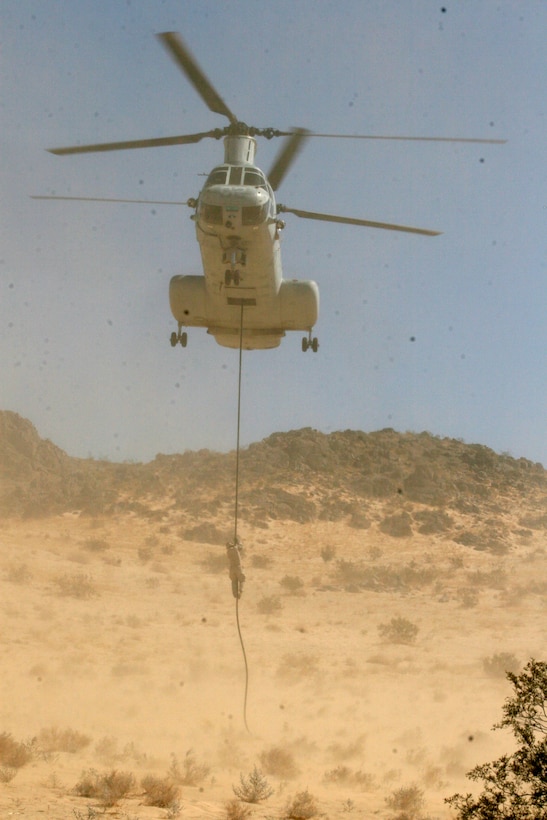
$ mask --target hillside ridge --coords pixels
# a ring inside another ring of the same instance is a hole
[[[274,434],[242,450],[240,462],[240,515],[251,526],[266,528],[270,520],[289,520],[299,522],[347,520],[353,527],[368,528],[375,515],[387,533],[396,537],[411,536],[414,532],[451,534],[459,542],[478,548],[486,542],[495,551],[504,552],[503,516],[511,513],[523,530],[547,529],[547,472],[540,463],[498,454],[486,446],[422,433],[399,433],[390,428],[370,433],[348,430],[325,434],[309,428]],[[226,533],[215,530],[215,519],[232,511],[235,474],[235,455],[202,450],[159,456],[147,463],[116,463],[71,457],[49,441],[42,439],[30,421],[10,411],[0,411],[0,512],[9,517],[38,517],[78,510],[88,515],[133,513],[158,518],[176,510],[188,522],[198,523],[195,535],[209,541],[221,541]],[[469,518],[468,533],[462,525],[454,534],[455,516]]]

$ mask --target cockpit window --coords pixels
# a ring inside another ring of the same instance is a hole
[[[253,186],[258,187],[265,187],[265,180],[262,174],[256,170],[251,170],[247,169],[245,172],[245,185]]]
[[[243,168],[240,166],[231,166],[230,170],[230,174],[229,185],[242,185],[242,176]]]
[[[252,226],[253,225],[258,225],[267,219],[269,208],[269,202],[262,203],[264,204],[253,206],[243,206],[242,211],[242,225]]]
[[[204,204],[201,208],[201,216],[203,220],[207,223],[212,224],[222,224],[222,207],[217,205],[208,204]]]
[[[210,174],[207,180],[207,186],[216,185],[222,185],[226,184],[227,174],[228,168],[224,167],[218,167],[213,170]]]

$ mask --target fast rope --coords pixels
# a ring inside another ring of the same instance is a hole
[[[227,552],[230,578],[232,583],[232,592],[235,599],[236,624],[244,661],[245,671],[245,687],[243,707],[243,717],[246,730],[251,733],[246,720],[249,673],[246,653],[239,620],[239,600],[241,596],[245,577],[242,568],[239,548],[240,544],[238,536],[239,488],[240,427],[241,417],[241,391],[242,369],[243,333],[243,312],[244,306],[241,302],[240,325],[238,382],[237,417],[235,488],[234,523],[233,540],[227,543]]]

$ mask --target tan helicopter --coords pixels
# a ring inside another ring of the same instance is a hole
[[[211,84],[177,33],[165,32],[158,37],[211,111],[226,117],[230,124],[224,128],[188,135],[50,149],[53,154],[62,155],[196,143],[204,138],[224,139],[224,162],[212,170],[199,196],[180,203],[155,202],[151,204],[186,204],[192,208],[205,275],[179,275],[171,278],[169,292],[171,310],[178,324],[178,331],[171,334],[171,346],[187,345],[187,327],[204,327],[221,345],[232,348],[265,349],[277,347],[287,331],[305,331],[301,350],[318,351],[318,340],[312,333],[319,313],[319,291],[315,281],[283,280],[280,249],[280,234],[285,225],[279,214],[289,213],[303,218],[435,236],[436,231],[295,209],[276,203],[274,195],[304,142],[308,137],[500,143],[504,140],[434,137],[392,137],[314,133],[300,128],[287,131],[251,127],[239,121]],[[255,164],[256,138],[286,137],[285,141],[267,176]],[[37,199],[70,199],[123,202],[146,202],[142,200],[132,200],[42,196]]]

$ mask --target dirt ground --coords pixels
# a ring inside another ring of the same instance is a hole
[[[395,539],[374,529],[356,530],[342,523],[272,522],[266,530],[241,526],[247,582],[238,608],[249,668],[247,730],[244,721],[245,672],[223,547],[182,540],[175,519],[152,520],[132,515],[114,518],[88,518],[74,514],[35,520],[8,520],[0,523],[1,631],[0,730],[28,749],[28,763],[0,769],[0,816],[57,819],[108,816],[123,818],[223,818],[235,787],[258,765],[274,792],[267,800],[250,806],[253,818],[286,817],[293,797],[307,790],[326,817],[392,818],[406,808],[409,816],[439,818],[452,816],[443,799],[457,791],[474,791],[465,774],[475,764],[488,761],[512,747],[507,733],[490,731],[510,690],[503,668],[546,658],[545,609],[546,547],[544,533],[514,534],[511,551],[501,556],[475,550],[434,535]],[[78,793],[77,786],[91,769],[100,777],[114,770],[133,774],[131,789],[114,807]],[[164,807],[146,805],[143,777],[178,779],[179,800]],[[351,572],[378,573],[376,589],[351,583]]]

